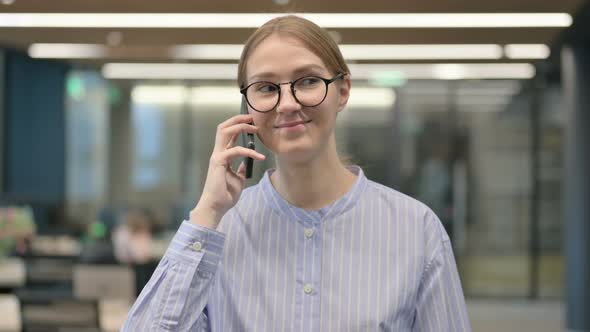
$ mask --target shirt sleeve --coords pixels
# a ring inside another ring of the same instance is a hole
[[[212,281],[222,253],[225,237],[222,233],[184,221],[172,240],[166,252],[149,281],[143,289],[130,311],[126,321],[121,331],[187,331],[198,326],[198,331],[205,331],[209,330],[207,317],[204,312],[209,293],[213,285]]]
[[[434,230],[433,234],[426,234],[433,239],[426,245],[434,250],[427,250],[432,253],[428,261],[418,290],[415,321],[413,331],[454,331],[471,331],[470,325],[466,309],[464,297],[451,245],[450,240],[438,218],[432,213],[431,226]]]

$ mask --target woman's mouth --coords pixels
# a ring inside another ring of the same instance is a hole
[[[311,120],[306,121],[300,120],[299,121],[295,121],[285,122],[279,124],[274,127],[277,128],[286,128],[295,127],[300,125],[304,125],[307,123],[311,122]]]
[[[307,123],[311,122],[311,120],[305,121],[300,120],[298,121],[294,121],[284,122],[279,124],[275,126],[275,128],[283,131],[292,132],[296,132],[305,130],[306,126]]]

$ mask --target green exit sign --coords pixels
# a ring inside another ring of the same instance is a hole
[[[385,71],[381,72],[377,72],[371,75],[369,82],[373,85],[379,86],[394,87],[401,86],[405,84],[407,80],[403,72],[399,71]]]

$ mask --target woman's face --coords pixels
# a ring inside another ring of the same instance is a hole
[[[319,105],[312,107],[301,106],[293,97],[289,84],[281,85],[280,102],[274,110],[266,113],[262,113],[249,109],[254,118],[255,125],[259,128],[257,134],[262,143],[282,160],[296,162],[305,162],[323,153],[328,146],[329,139],[333,135],[337,113],[343,109],[348,99],[350,84],[350,80],[346,77],[329,84],[325,100]],[[289,82],[305,76],[316,76],[328,79],[333,78],[336,74],[329,71],[320,58],[306,48],[297,39],[279,36],[275,34],[267,38],[258,45],[251,54],[246,65],[246,85],[259,81],[267,81],[275,83]]]

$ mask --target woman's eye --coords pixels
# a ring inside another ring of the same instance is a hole
[[[316,77],[306,77],[297,82],[300,84],[297,84],[306,87],[313,86],[320,83],[320,79]]]
[[[271,93],[277,91],[276,86],[269,84],[263,84],[259,86],[258,85],[257,91],[263,93]]]

